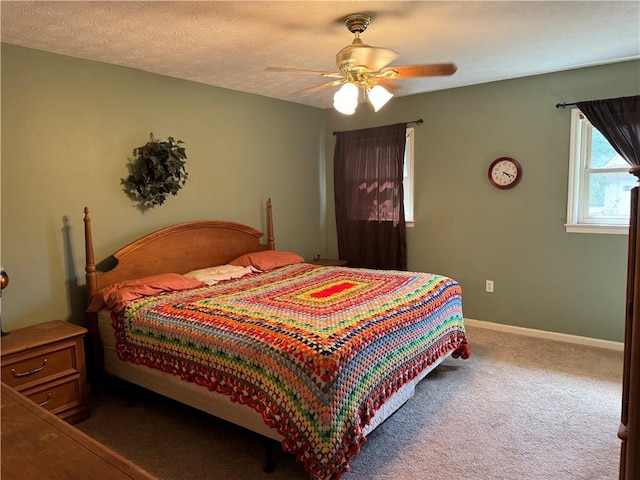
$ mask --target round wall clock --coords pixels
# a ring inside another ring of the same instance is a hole
[[[500,157],[493,161],[489,167],[488,172],[488,178],[492,185],[500,189],[508,189],[517,185],[521,179],[522,175],[522,168],[518,161],[509,157]]]

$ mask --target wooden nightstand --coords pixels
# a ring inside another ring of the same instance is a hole
[[[88,330],[65,321],[57,320],[14,330],[0,339],[1,373],[2,381],[41,406],[70,423],[75,423],[88,418],[86,370],[83,340]]]
[[[320,258],[315,260],[309,263],[316,265],[329,266],[346,266],[349,262],[345,260]]]

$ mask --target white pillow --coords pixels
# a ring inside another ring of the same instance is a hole
[[[208,285],[212,285],[220,281],[238,278],[250,273],[259,271],[252,266],[246,267],[231,265],[228,264],[191,271],[183,275],[186,277],[200,281]]]

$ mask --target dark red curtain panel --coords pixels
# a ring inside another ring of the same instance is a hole
[[[348,261],[350,266],[380,269],[407,270],[406,230],[404,212],[403,165],[406,137],[406,122],[392,125],[337,133],[334,157],[334,182],[335,204],[339,257]]]
[[[640,96],[632,96],[609,99],[579,102],[575,104],[594,127],[598,129],[620,155],[632,166],[640,166]]]

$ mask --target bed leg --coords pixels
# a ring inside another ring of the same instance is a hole
[[[144,390],[139,387],[135,385],[130,385],[126,392],[126,397],[127,401],[126,406],[129,407],[133,407],[137,405],[141,401]]]
[[[144,396],[147,391],[144,388],[121,379],[114,377],[108,376],[107,379],[110,383],[109,390],[115,390],[124,397],[126,407],[133,407],[144,400]]]
[[[275,461],[273,454],[273,441],[265,437],[264,441],[266,453],[265,465],[263,469],[264,473],[272,473],[276,470],[276,466]]]

